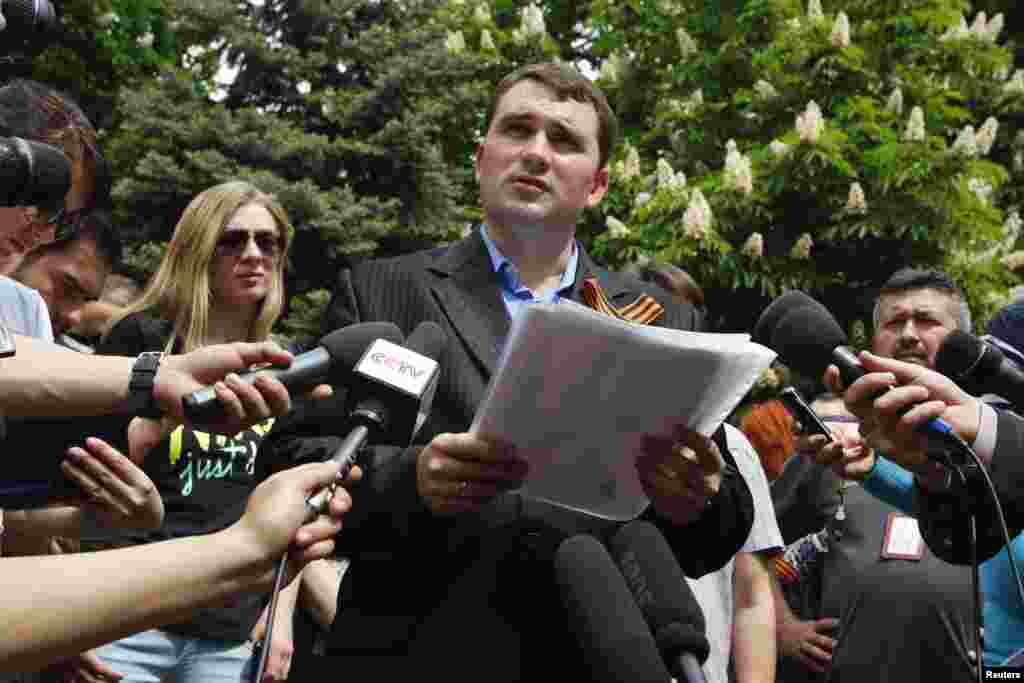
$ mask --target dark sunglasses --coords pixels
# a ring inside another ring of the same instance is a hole
[[[223,232],[217,243],[217,250],[224,255],[237,256],[243,253],[248,246],[250,238],[256,243],[257,247],[264,256],[277,257],[283,250],[283,239],[278,235],[266,232],[254,232],[246,230],[233,230]]]

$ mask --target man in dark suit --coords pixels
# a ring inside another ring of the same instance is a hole
[[[420,447],[374,448],[338,550],[353,559],[341,585],[329,646],[347,680],[415,675],[441,676],[447,681],[540,680],[562,670],[578,681],[587,673],[562,609],[550,561],[557,545],[571,533],[608,533],[607,523],[509,494],[523,482],[528,463],[517,457],[514,445],[485,440],[467,431],[496,365],[512,319],[522,307],[538,301],[582,300],[611,313],[681,329],[698,329],[701,320],[694,309],[655,291],[643,296],[641,281],[597,267],[574,238],[580,212],[599,203],[608,188],[608,161],[617,135],[615,118],[602,94],[587,79],[562,64],[529,65],[509,75],[498,85],[486,135],[475,161],[485,223],[463,240],[446,248],[362,264],[341,274],[326,317],[325,330],[367,320],[392,320],[408,334],[422,321],[435,321],[448,332],[448,345],[439,359],[442,373],[428,422],[419,434]],[[636,467],[652,504],[643,516],[660,526],[689,576],[699,576],[725,564],[745,540],[754,518],[751,496],[724,446],[682,426],[673,435],[651,435]],[[323,439],[339,428],[337,417],[306,424],[264,442],[293,463],[328,449]]]

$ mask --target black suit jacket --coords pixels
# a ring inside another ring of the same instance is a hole
[[[487,667],[460,671],[469,680],[495,679],[490,663],[502,662],[502,680],[521,680],[548,670],[552,656],[564,657],[574,647],[559,606],[549,560],[558,543],[573,532],[605,533],[607,523],[510,495],[500,498],[479,516],[436,517],[423,506],[416,489],[416,460],[422,445],[406,449],[375,447],[363,481],[352,490],[354,504],[339,540],[339,551],[354,558],[341,590],[332,641],[335,651],[343,654],[347,674],[359,655],[393,655],[373,660],[377,676],[384,670],[400,675],[441,667],[446,680],[455,675],[445,663],[450,657],[469,658]],[[448,332],[448,343],[439,360],[442,371],[429,419],[415,440],[423,445],[438,433],[467,431],[500,355],[510,325],[499,285],[482,238],[477,233],[448,247],[387,260],[372,261],[342,272],[325,318],[325,331],[362,321],[392,320],[408,335],[421,321],[432,320]],[[674,526],[650,509],[643,515],[661,528],[688,575],[700,576],[725,564],[745,541],[753,520],[752,498],[728,453],[721,491],[698,521],[684,528]],[[277,445],[279,461],[299,462],[328,454],[339,420],[312,416],[264,442]],[[596,276],[614,306],[629,304],[643,292],[641,281],[598,268],[581,249],[572,298],[578,300],[583,279]],[[698,330],[701,318],[693,308],[672,301],[666,294],[650,292],[666,309],[659,325]],[[400,660],[411,664],[401,672],[390,667]]]
[[[1005,546],[1006,542],[1002,534],[995,508],[980,473],[976,470],[968,477],[967,495],[960,495],[958,485],[952,494],[930,493],[919,487],[915,487],[917,505],[923,537],[934,554],[947,562],[958,564],[971,564],[968,517],[970,511],[977,516],[978,543],[978,562],[991,558]],[[989,473],[1004,511],[1005,519],[1011,540],[1024,529],[1024,418],[1010,411],[998,411],[997,440]]]

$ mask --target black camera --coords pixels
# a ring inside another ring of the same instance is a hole
[[[48,36],[57,26],[57,18],[54,6],[49,0],[0,0],[0,55],[32,55],[38,53],[45,47]]]

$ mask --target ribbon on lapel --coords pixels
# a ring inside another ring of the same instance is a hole
[[[585,278],[582,285],[581,297],[586,304],[593,309],[619,319],[640,324],[649,324],[655,321],[663,315],[665,309],[654,298],[647,294],[642,294],[632,303],[619,309],[612,305],[596,278]]]

